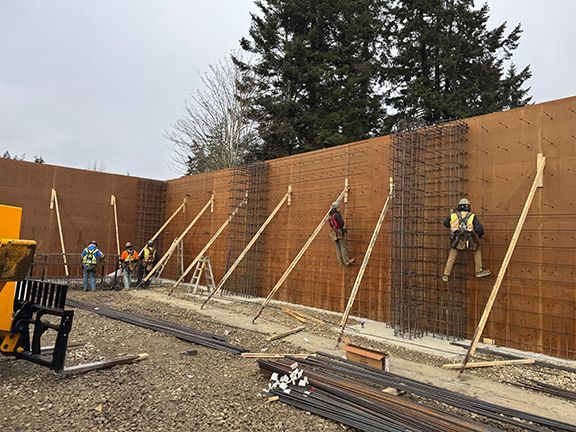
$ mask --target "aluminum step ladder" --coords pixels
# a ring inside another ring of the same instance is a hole
[[[206,286],[207,292],[212,292],[216,289],[210,260],[209,256],[203,256],[197,263],[194,272],[190,281],[192,294],[194,294],[198,291],[201,279],[203,274],[204,274],[206,282]]]

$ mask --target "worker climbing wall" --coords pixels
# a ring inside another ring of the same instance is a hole
[[[440,223],[462,196],[466,185],[465,166],[467,135],[467,124],[461,121],[435,125],[426,125],[413,121],[400,123],[392,136],[392,157],[391,164],[396,186],[396,194],[392,209],[393,226],[392,231],[392,257],[391,318],[396,334],[412,337],[418,337],[428,333],[455,338],[463,337],[466,329],[465,290],[465,280],[462,260],[457,263],[453,278],[446,285],[440,278],[442,266],[449,247],[446,232]]]

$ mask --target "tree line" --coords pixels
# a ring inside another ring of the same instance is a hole
[[[187,105],[184,115],[176,121],[165,135],[174,145],[176,160],[187,175],[323,148],[386,134],[402,119],[419,119],[427,123],[473,116],[526,105],[531,100],[526,82],[532,74],[529,65],[519,70],[511,59],[523,31],[518,24],[508,32],[506,21],[493,29],[488,26],[489,10],[487,4],[477,8],[472,0],[258,0],[247,36],[241,39],[239,51],[210,70],[203,78],[204,89],[200,90]]]

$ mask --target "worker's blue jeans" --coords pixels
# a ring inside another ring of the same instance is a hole
[[[127,266],[123,269],[123,273],[124,287],[126,289],[130,288],[131,281],[132,275],[132,270]]]
[[[93,269],[91,270],[84,268],[83,273],[83,291],[95,291],[95,270]]]

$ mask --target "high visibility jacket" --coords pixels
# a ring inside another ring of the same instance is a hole
[[[150,248],[151,247],[146,246],[143,251],[143,261],[147,263],[154,262],[156,257],[156,250],[154,247]]]
[[[474,230],[474,220],[475,216],[473,213],[463,212],[464,213],[455,212],[450,215],[450,229],[452,233],[459,232],[466,232],[464,231],[473,232]]]
[[[129,262],[138,260],[139,258],[138,252],[135,250],[134,249],[131,253],[127,251],[129,250],[124,250],[121,255],[120,260]]]
[[[103,254],[96,246],[92,247],[88,246],[90,247],[85,248],[83,252],[82,253],[82,263],[85,264],[93,264],[93,265],[97,264],[97,259],[103,256]]]

